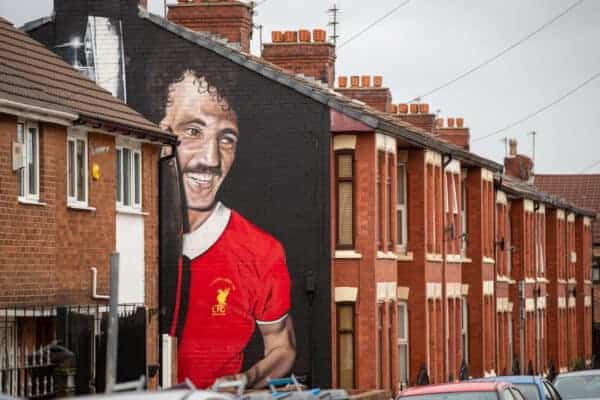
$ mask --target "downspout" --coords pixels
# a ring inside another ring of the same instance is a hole
[[[91,295],[92,299],[99,300],[109,300],[111,296],[107,295],[101,295],[97,294],[97,268],[95,267],[90,267],[90,269],[92,273],[92,293]]]
[[[538,251],[537,247],[538,233],[538,217],[537,213],[540,207],[540,202],[534,202],[533,217],[533,223],[534,253],[534,268],[535,274],[534,278],[536,282],[534,286],[534,303],[535,309],[534,313],[535,317],[534,319],[535,333],[535,344],[536,371],[539,375],[541,371],[540,345],[539,341],[540,337],[539,333],[541,328],[539,324],[538,294],[539,284],[537,280],[538,274]]]
[[[444,205],[444,200],[446,197],[446,184],[447,180],[445,168],[450,164],[453,159],[452,154],[443,155],[442,168],[442,179],[441,183],[442,189],[442,225],[443,229],[442,242],[442,261],[441,265],[442,269],[442,312],[444,331],[444,341],[443,346],[445,358],[445,367],[444,371],[445,379],[449,381],[449,348],[448,344],[449,338],[449,332],[447,288],[446,276],[447,258],[447,242],[446,238],[447,232],[446,228],[447,224],[447,214]]]
[[[496,194],[498,189],[494,187],[493,212],[494,214],[493,223],[494,251],[494,258],[495,262],[494,267],[494,275],[493,279],[494,285],[494,305],[493,314],[495,322],[494,326],[495,328],[495,338],[494,342],[495,354],[494,370],[497,375],[501,374],[498,361],[499,357],[499,348],[498,344],[499,340],[499,322],[498,320],[499,316],[497,304],[498,295],[497,288],[498,266],[498,236],[497,234],[498,206]],[[506,241],[503,236],[503,242],[506,243]],[[506,264],[506,259],[503,260]]]

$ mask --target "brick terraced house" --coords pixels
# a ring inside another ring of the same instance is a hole
[[[0,18],[0,240],[0,392],[20,396],[33,396],[54,393],[58,390],[50,376],[35,375],[31,365],[42,368],[51,361],[47,346],[57,341],[75,352],[79,361],[93,363],[95,351],[88,353],[75,345],[85,339],[90,347],[103,328],[92,324],[107,302],[109,290],[109,263],[112,252],[120,252],[119,303],[132,303],[146,310],[157,308],[158,232],[158,162],[161,146],[175,143],[174,138],[85,77],[45,47]],[[157,318],[149,315],[147,328],[139,332],[143,353],[141,373],[145,373],[147,364],[157,364],[156,340]],[[80,369],[75,379],[86,384],[77,387],[77,393],[90,393],[95,376],[83,376]],[[91,329],[94,334],[88,338],[80,329]],[[75,320],[85,320],[92,323],[78,324]],[[62,318],[69,311],[73,311],[68,319]]]
[[[521,172],[521,164],[505,159],[505,167],[468,151],[470,134],[461,117],[436,121],[427,104],[395,104],[381,77],[362,76],[340,77],[335,85],[335,47],[326,41],[324,30],[272,32],[272,43],[265,43],[261,59],[247,54],[252,14],[246,3],[234,0],[220,1],[181,0],[169,6],[168,21],[150,14],[134,0],[80,3],[55,0],[55,17],[28,24],[25,28],[54,47],[67,37],[71,23],[81,32],[86,17],[95,15],[122,20],[127,64],[128,103],[157,123],[161,120],[154,82],[163,76],[149,73],[155,63],[168,71],[169,58],[185,57],[206,70],[221,71],[254,114],[269,116],[255,125],[255,140],[270,139],[269,150],[253,148],[253,164],[269,166],[262,172],[277,182],[263,190],[236,192],[227,187],[227,195],[247,195],[245,212],[258,218],[262,227],[283,240],[293,281],[292,296],[299,345],[294,372],[311,377],[314,384],[355,389],[385,389],[393,392],[426,381],[440,383],[467,375],[475,377],[530,369],[541,374],[554,367],[569,368],[575,358],[587,357],[575,338],[547,326],[560,318],[570,328],[592,322],[576,318],[580,295],[577,274],[588,274],[586,230],[593,213],[536,190]],[[279,193],[303,220],[291,229],[278,227],[287,214],[273,219],[256,204],[272,201],[265,194],[277,195],[278,186],[295,197]],[[299,192],[314,194],[310,208],[296,200]],[[292,231],[307,225],[312,229],[307,236],[294,236]],[[276,135],[269,135],[268,124],[278,127]],[[298,151],[285,153],[291,142]]]

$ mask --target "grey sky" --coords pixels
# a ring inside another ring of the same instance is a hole
[[[572,4],[576,0],[452,0],[412,0],[409,4],[339,51],[336,67],[338,75],[383,75],[385,85],[391,88],[395,102],[405,102],[453,78],[498,52],[535,29]],[[600,0],[586,0],[564,17],[531,39],[488,66],[425,99],[433,110],[441,110],[442,117],[464,117],[473,139],[502,128],[552,101],[600,71],[600,53],[597,48],[600,34]],[[504,146],[499,140],[506,136],[518,138],[520,153],[531,154],[531,137],[525,134],[534,130],[538,133],[536,147],[537,173],[576,173],[600,159],[600,111],[600,77],[556,106],[521,124],[492,138],[473,143],[471,150],[500,162],[504,154]],[[332,0],[268,0],[259,7],[255,22],[264,26],[264,41],[270,41],[270,31],[277,30],[325,27],[329,19],[326,11]],[[338,0],[341,10],[339,32],[341,42],[404,1],[402,0]],[[0,14],[18,26],[25,22],[51,13],[53,0],[0,0]],[[162,14],[162,0],[149,0],[151,12]],[[256,33],[253,45],[254,53],[258,53],[258,37]],[[600,163],[586,172],[600,173]]]

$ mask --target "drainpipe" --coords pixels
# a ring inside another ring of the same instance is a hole
[[[111,296],[105,295],[101,295],[97,294],[97,268],[95,267],[91,267],[90,269],[92,273],[92,293],[91,295],[92,299],[99,300],[109,300]]]
[[[442,243],[442,312],[444,331],[444,341],[443,346],[445,358],[445,363],[444,374],[446,382],[449,376],[449,346],[448,344],[449,338],[448,307],[446,274],[447,260],[447,241],[446,237],[447,233],[446,227],[447,223],[447,217],[444,205],[444,201],[446,194],[446,184],[447,180],[445,168],[450,164],[453,159],[452,154],[448,154],[443,156],[442,167],[442,191],[442,224],[443,228]]]
[[[539,342],[540,338],[540,331],[541,327],[539,323],[539,316],[540,312],[538,308],[538,291],[540,288],[537,280],[539,271],[538,270],[538,251],[537,247],[538,233],[538,211],[540,207],[540,202],[534,202],[533,217],[533,227],[534,249],[534,268],[535,274],[534,278],[537,282],[534,285],[534,303],[535,307],[534,316],[535,336],[536,372],[540,375],[542,366],[540,355],[541,351]]]

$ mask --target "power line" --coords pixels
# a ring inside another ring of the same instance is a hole
[[[599,77],[600,77],[600,72],[598,72],[589,78],[581,83],[579,85],[565,93],[553,101],[514,122],[511,123],[502,128],[481,137],[473,139],[472,142],[483,140],[496,135],[504,131],[520,124],[532,118],[554,106],[573,94],[593,81]]]
[[[369,30],[385,19],[390,16],[403,7],[410,3],[411,0],[407,0],[392,9],[382,16],[352,36],[347,40],[340,44],[337,48],[338,50],[345,46]]]
[[[582,174],[587,171],[595,167],[595,166],[600,165],[600,160],[599,160],[595,162],[586,167],[579,172],[579,174]]]
[[[493,62],[539,33],[567,14],[576,7],[582,4],[586,0],[578,0],[570,6],[530,33],[502,50],[498,53],[454,78],[409,101],[410,102],[419,101],[423,98],[449,86],[482,68]]]

